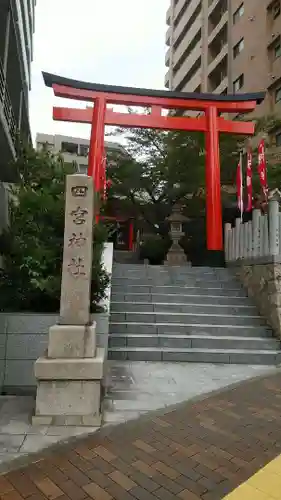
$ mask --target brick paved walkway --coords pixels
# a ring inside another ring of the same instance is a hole
[[[112,500],[200,500],[219,500],[271,460],[281,453],[281,373],[264,379],[257,379],[197,402],[182,404],[176,408],[168,409],[159,416],[151,415],[111,429],[104,429],[88,438],[50,452],[35,463],[0,477],[0,500],[57,500]]]

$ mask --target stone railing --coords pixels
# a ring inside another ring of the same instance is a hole
[[[272,260],[274,257],[281,260],[281,215],[279,212],[279,202],[276,200],[270,200],[268,214],[262,215],[260,210],[254,210],[252,221],[241,223],[240,219],[236,219],[236,224],[233,229],[230,224],[225,224],[225,257],[227,262],[233,262],[251,260],[257,261],[267,259]]]
[[[254,210],[253,213],[252,221],[243,223],[238,218],[233,229],[230,224],[225,224],[225,257],[227,265],[235,268],[235,272],[247,290],[249,295],[252,296],[260,312],[266,319],[277,337],[281,338],[281,214],[279,211],[279,201],[273,199],[269,201],[268,210],[268,214],[262,215],[260,210]]]

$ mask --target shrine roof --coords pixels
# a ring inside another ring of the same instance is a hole
[[[117,94],[124,95],[131,95],[147,97],[180,99],[204,101],[223,102],[237,102],[256,101],[258,105],[265,99],[265,92],[247,93],[222,95],[211,93],[195,93],[174,91],[162,90],[154,90],[142,88],[117,86],[86,82],[68,78],[45,72],[42,72],[45,84],[47,87],[51,87],[55,84],[82,90],[87,90],[96,92]]]

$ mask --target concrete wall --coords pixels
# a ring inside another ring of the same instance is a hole
[[[50,326],[54,325],[58,319],[58,315],[54,314],[44,314],[0,313],[0,391],[11,394],[15,394],[23,392],[35,392],[36,383],[33,371],[33,367],[35,360],[43,354],[48,344],[48,333]],[[108,342],[110,303],[111,283],[107,291],[107,296],[101,305],[105,308],[105,313],[93,314],[92,319],[97,322],[97,346],[107,348]],[[103,261],[106,271],[111,275],[112,271],[113,251],[113,244],[107,243],[104,248]]]

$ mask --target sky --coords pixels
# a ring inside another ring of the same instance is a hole
[[[32,65],[32,88],[30,96],[30,113],[33,141],[37,132],[52,134],[58,134],[89,138],[90,134],[90,126],[83,124],[74,124],[52,121],[52,105],[62,105],[70,107],[85,107],[85,103],[55,98],[51,89],[45,87],[41,72],[45,71],[74,79],[107,84],[160,89],[164,88],[165,64],[165,53],[166,13],[171,0],[37,0],[35,19],[34,50],[34,57]]]

